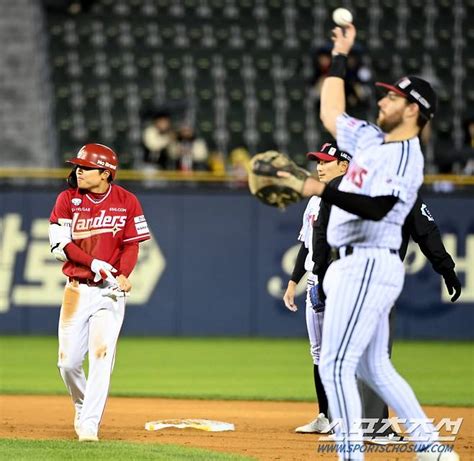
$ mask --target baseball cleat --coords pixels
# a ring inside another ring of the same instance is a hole
[[[416,453],[415,461],[460,461],[460,457],[457,453],[453,451],[449,452],[444,449],[448,447],[444,447],[439,443],[433,443],[427,450],[420,452]]]
[[[92,430],[80,430],[78,435],[79,439],[79,442],[98,442],[99,440],[96,432]]]
[[[321,412],[316,419],[305,425],[296,428],[295,431],[297,433],[319,433],[324,434],[330,432],[330,426],[328,418]]]

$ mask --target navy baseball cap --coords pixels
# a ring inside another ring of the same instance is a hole
[[[437,97],[435,92],[429,83],[425,80],[415,76],[408,76],[403,77],[393,84],[389,84],[381,82],[376,82],[375,85],[383,88],[388,91],[392,91],[408,99],[410,102],[415,103],[419,106],[421,114],[428,120],[432,119],[437,109]]]
[[[318,151],[310,152],[306,153],[308,160],[316,160],[333,161],[337,160],[342,161],[346,161],[350,162],[352,155],[346,152],[339,149],[336,143],[328,142],[329,143],[324,143]]]

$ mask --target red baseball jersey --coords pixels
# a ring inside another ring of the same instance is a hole
[[[58,197],[50,217],[50,223],[60,223],[64,221],[70,221],[72,241],[85,252],[94,258],[108,262],[115,267],[118,267],[124,244],[135,242],[140,242],[150,239],[149,229],[140,204],[136,196],[122,187],[115,185],[111,185],[105,194],[100,196],[82,191],[78,188],[65,190]],[[63,273],[70,277],[92,279],[95,274],[87,267],[71,261],[66,261],[63,266]]]

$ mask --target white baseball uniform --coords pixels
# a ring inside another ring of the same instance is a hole
[[[332,418],[342,420],[344,427],[336,427],[336,435],[342,437],[347,452],[338,454],[342,460],[363,460],[363,451],[350,452],[362,437],[361,431],[352,431],[352,424],[361,419],[361,403],[356,382],[356,375],[368,383],[401,418],[426,418],[411,388],[395,370],[388,355],[389,313],[402,289],[404,278],[404,268],[397,251],[402,243],[401,228],[416,199],[418,190],[422,183],[424,162],[418,137],[398,142],[384,142],[384,133],[376,126],[343,114],[337,118],[337,141],[339,148],[354,155],[348,170],[341,182],[339,190],[373,197],[395,195],[399,199],[389,213],[380,221],[365,220],[333,205],[328,226],[327,237],[330,245],[339,249],[340,258],[330,265],[324,280],[324,290],[327,296],[320,365],[319,369],[329,402]],[[436,436],[432,425],[418,428],[413,435],[435,440]]]
[[[314,311],[309,295],[309,291],[311,287],[318,283],[318,277],[312,273],[314,264],[312,257],[313,252],[312,247],[312,242],[313,224],[317,219],[319,212],[321,199],[315,196],[310,198],[303,215],[303,220],[301,229],[299,235],[298,240],[303,242],[308,251],[305,261],[305,269],[308,274],[305,307],[306,324],[310,343],[310,352],[315,365],[319,364],[321,346],[322,328],[324,313]]]
[[[76,411],[75,427],[97,434],[107,398],[117,341],[124,317],[126,297],[110,295],[110,284],[106,282],[94,282],[94,273],[88,265],[64,259],[63,272],[68,279],[65,289],[58,327],[59,348],[58,365],[61,375],[74,403]],[[139,201],[133,194],[116,185],[110,185],[106,193],[98,195],[71,188],[61,193],[58,197],[50,218],[50,241],[52,249],[57,251],[58,246],[65,249],[63,255],[67,258],[68,244],[74,244],[90,258],[107,262],[127,277],[135,265],[138,252],[137,244],[150,238],[147,224]],[[89,373],[86,381],[82,364],[88,351],[89,355]]]

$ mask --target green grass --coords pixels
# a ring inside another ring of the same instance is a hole
[[[168,338],[120,338],[111,391],[112,396],[148,396],[215,399],[302,400],[312,401],[314,397],[312,377],[312,365],[307,341],[302,339],[248,339],[224,338],[220,339]],[[472,384],[474,372],[473,358],[474,345],[464,342],[397,342],[394,347],[394,364],[412,386],[423,404],[442,405],[474,406]],[[0,337],[0,393],[59,394],[66,393],[56,367],[57,339],[52,337]]]
[[[79,444],[74,441],[43,441],[0,439],[0,459],[20,461],[30,461],[39,460],[44,461],[81,460],[120,461],[149,460],[166,461],[171,460],[184,461],[241,461],[255,459],[249,457],[213,452],[205,450],[187,448],[171,445],[143,444],[120,442],[101,442],[97,444]]]

